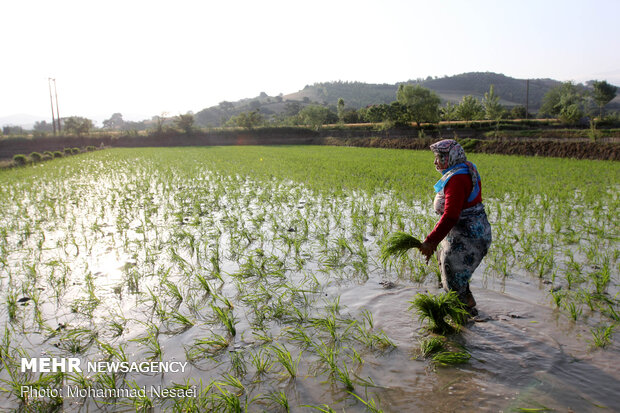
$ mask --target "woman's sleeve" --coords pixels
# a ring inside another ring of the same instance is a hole
[[[453,176],[444,188],[445,202],[444,212],[440,219],[430,234],[426,238],[424,242],[428,243],[434,246],[438,245],[446,236],[458,221],[468,193],[468,181],[469,183],[469,192],[471,192],[471,177],[467,174]]]

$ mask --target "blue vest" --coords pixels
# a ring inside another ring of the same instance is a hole
[[[459,163],[450,168],[443,171],[443,175],[441,179],[433,186],[436,193],[442,191],[452,176],[456,175],[465,174],[469,174],[469,169],[466,163]],[[467,200],[467,202],[471,202],[477,197],[480,192],[480,179],[478,179],[470,195]],[[472,163],[473,167],[477,171],[476,165]]]

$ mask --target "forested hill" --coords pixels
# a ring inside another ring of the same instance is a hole
[[[526,80],[513,78],[500,74],[487,72],[467,73],[449,77],[420,79],[403,82],[405,84],[419,84],[436,92],[444,102],[458,102],[466,95],[472,95],[480,99],[489,91],[490,85],[494,85],[495,93],[499,95],[504,106],[526,105]],[[395,100],[398,84],[369,84],[358,82],[327,82],[307,86],[299,92],[284,96],[285,99],[300,100],[306,97],[313,101],[334,106],[339,98],[343,98],[347,106],[357,108],[380,103],[389,103]],[[529,79],[529,105],[531,110],[537,110],[541,105],[544,93],[561,82],[550,79]]]
[[[259,96],[234,102],[222,102],[217,106],[204,109],[195,114],[197,124],[205,126],[217,126],[223,124],[228,119],[243,112],[258,111],[265,117],[273,118],[291,116],[299,112],[300,108],[310,104],[318,104],[331,107],[334,111],[339,98],[343,99],[347,108],[354,109],[395,101],[398,84],[371,84],[359,82],[349,82],[337,81],[307,85],[300,91],[286,95],[272,96],[263,93]],[[449,102],[458,103],[465,95],[472,95],[481,100],[492,84],[500,99],[500,103],[508,109],[518,105],[526,106],[526,80],[509,77],[502,74],[487,72],[472,72],[443,78],[431,77],[401,82],[405,84],[418,84],[436,92],[442,100],[442,104]],[[544,95],[551,89],[562,82],[550,79],[529,79],[529,113],[535,113],[540,109]],[[606,107],[615,109],[620,108],[620,94]]]

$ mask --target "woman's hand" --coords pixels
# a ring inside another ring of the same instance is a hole
[[[437,247],[436,245],[431,245],[430,243],[424,242],[423,242],[419,248],[420,251],[426,258],[427,265],[431,257],[435,251]]]

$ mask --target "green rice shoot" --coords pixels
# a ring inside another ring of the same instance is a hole
[[[433,361],[438,364],[446,366],[447,365],[463,364],[468,362],[472,356],[468,352],[464,351],[454,352],[446,351],[436,353],[433,357]]]
[[[447,334],[455,332],[459,330],[459,326],[465,324],[469,315],[465,308],[465,306],[459,299],[455,290],[437,295],[418,293],[410,303],[412,304],[408,310],[416,310],[421,322],[428,320],[428,330],[440,334]]]
[[[429,357],[431,355],[444,350],[444,341],[443,337],[426,337],[426,338],[419,340],[420,346],[420,350],[421,354],[425,357]]]
[[[381,248],[381,260],[384,265],[391,259],[398,260],[404,257],[411,248],[418,248],[423,244],[418,239],[407,233],[399,231],[392,234],[385,240]]]

